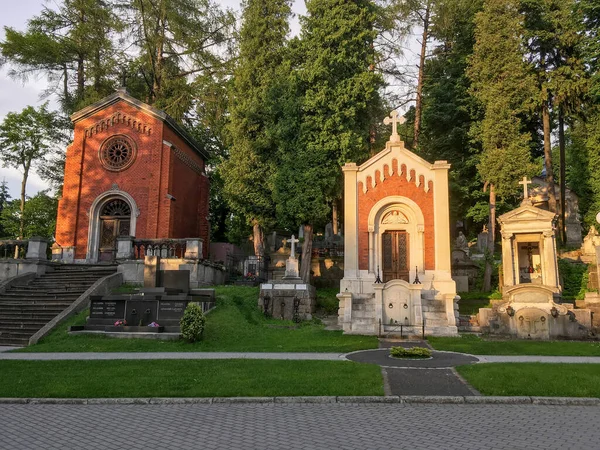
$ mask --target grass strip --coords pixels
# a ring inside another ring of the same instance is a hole
[[[541,341],[519,340],[487,340],[474,335],[463,335],[459,337],[428,337],[427,340],[435,350],[450,351],[480,355],[534,355],[557,356],[600,356],[600,342],[562,341]]]
[[[539,396],[562,397],[600,397],[600,367],[596,364],[557,364],[535,363],[492,363],[456,367],[457,371],[476,389],[484,395],[497,396]]]
[[[0,361],[0,397],[87,398],[186,397],[281,396],[322,396],[383,395],[383,384],[380,368],[375,365],[339,361],[240,360],[105,360],[101,361]]]
[[[357,350],[377,348],[378,344],[377,338],[373,336],[343,335],[342,331],[328,331],[317,321],[308,321],[297,325],[290,321],[265,318],[257,306],[259,292],[258,288],[239,286],[217,286],[217,308],[207,315],[206,326],[202,341],[192,344],[182,341],[166,341],[143,339],[115,339],[100,335],[88,335],[68,336],[67,331],[69,325],[84,324],[88,311],[83,312],[59,327],[39,343],[21,350],[25,352],[153,352],[210,351],[269,352],[335,352],[344,353]]]

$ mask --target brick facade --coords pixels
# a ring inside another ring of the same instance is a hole
[[[106,99],[71,116],[75,124],[74,139],[67,149],[63,193],[59,203],[56,234],[57,243],[62,247],[74,247],[76,260],[93,259],[95,255],[88,255],[88,237],[90,233],[91,209],[97,198],[110,192],[119,198],[121,193],[127,193],[135,202],[136,209],[131,212],[136,215],[135,237],[139,239],[201,237],[204,241],[203,256],[207,257],[209,237],[208,212],[209,181],[204,172],[205,164],[204,157],[168,116],[120,91]],[[99,151],[106,140],[117,135],[124,135],[132,141],[137,150],[135,159],[129,167],[119,171],[112,171],[105,168],[99,159]]]
[[[375,187],[371,178],[367,177],[367,190],[365,194],[363,183],[358,182],[358,254],[360,270],[369,270],[369,243],[368,220],[369,213],[377,202],[389,196],[401,195],[411,199],[419,206],[424,217],[425,225],[424,233],[425,247],[424,262],[426,270],[433,270],[435,266],[435,256],[434,215],[433,182],[428,180],[428,192],[425,192],[425,179],[421,175],[419,186],[416,185],[414,169],[407,173],[406,165],[401,165],[401,171],[398,170],[398,159],[392,159],[392,176],[388,165],[384,166],[384,176],[382,181],[380,170],[376,171]],[[410,174],[411,182],[406,178]]]

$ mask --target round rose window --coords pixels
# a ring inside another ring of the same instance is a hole
[[[108,139],[101,147],[99,156],[104,167],[109,170],[114,171],[124,170],[132,164],[135,158],[135,147],[133,142],[125,136],[115,136]]]

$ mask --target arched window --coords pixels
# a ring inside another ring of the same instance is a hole
[[[129,218],[131,215],[131,209],[129,205],[124,200],[120,199],[115,199],[106,203],[103,207],[100,214],[101,217],[122,218]]]

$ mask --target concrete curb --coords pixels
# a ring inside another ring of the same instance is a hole
[[[485,404],[522,405],[600,406],[600,398],[556,397],[536,397],[522,396],[518,397],[476,396],[337,396],[327,396],[317,397],[303,396],[299,397],[228,397],[206,398],[67,398],[0,398],[0,404],[18,404],[37,405],[41,404],[66,405],[164,405],[187,404],[385,404],[454,404],[477,405]]]

